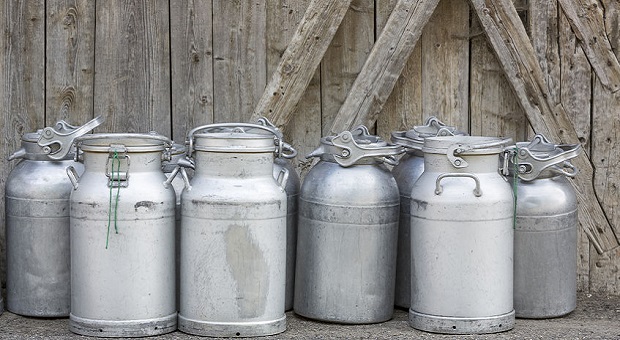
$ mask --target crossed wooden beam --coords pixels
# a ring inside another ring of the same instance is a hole
[[[559,143],[579,143],[578,136],[562,104],[553,104],[544,75],[531,42],[511,0],[469,0],[505,73],[508,80],[533,129]],[[330,134],[335,134],[361,124],[372,126],[386,102],[426,25],[440,0],[399,0],[339,111],[330,130]],[[268,117],[275,125],[285,128],[349,7],[351,0],[313,0],[309,5],[299,26],[255,109],[252,118],[253,122],[260,116]],[[595,72],[605,89],[613,93],[620,91],[620,64],[613,52],[601,20],[597,20],[596,15],[588,12],[591,5],[588,0],[558,0]],[[598,253],[602,253],[619,246],[620,227],[610,224],[593,188],[594,167],[585,152],[572,161],[581,172],[572,182],[580,202],[578,214],[580,223]]]

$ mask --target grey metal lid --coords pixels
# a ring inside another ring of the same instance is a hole
[[[405,131],[396,131],[392,132],[391,137],[392,142],[403,146],[407,148],[411,148],[417,150],[421,150],[425,139],[429,137],[463,135],[467,135],[467,133],[457,130],[457,128],[453,126],[447,126],[436,117],[431,115],[426,121],[424,125],[416,126],[409,130]]]
[[[517,172],[518,177],[522,180],[529,181],[539,178],[545,178],[563,175],[567,177],[574,177],[579,171],[570,163],[570,159],[577,157],[581,151],[581,144],[555,144],[551,142],[542,134],[538,134],[529,142],[519,142],[509,149],[508,162],[510,165],[507,170],[512,173]]]
[[[480,136],[447,136],[445,137],[429,137],[425,139],[422,151],[426,154],[439,154],[446,155],[448,159],[455,168],[465,168],[469,164],[460,156],[479,155],[485,155],[500,154],[504,149],[504,147],[513,141],[509,138],[488,137]]]
[[[115,151],[132,152],[147,152],[168,151],[172,145],[172,141],[166,137],[154,132],[149,133],[98,133],[79,137],[75,139],[75,143],[78,150],[89,152],[104,152],[106,153]]]
[[[380,162],[397,163],[393,156],[403,153],[405,151],[402,146],[390,144],[378,136],[370,134],[368,130],[365,126],[360,126],[350,131],[344,131],[335,136],[328,136],[321,138],[319,147],[306,157],[319,157],[323,160],[335,162],[344,167],[351,166],[355,164],[367,164]]]

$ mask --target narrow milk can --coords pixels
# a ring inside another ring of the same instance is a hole
[[[293,165],[289,160],[296,156],[297,152],[290,145],[283,143],[282,153],[276,157],[274,161],[273,174],[276,179],[284,168],[288,171],[288,179],[286,183],[285,190],[287,194],[287,229],[286,233],[287,237],[286,276],[286,286],[285,309],[287,311],[293,309],[294,291],[294,282],[296,255],[297,231],[298,201],[299,192],[300,192],[301,181]],[[276,136],[282,140],[284,137],[282,133],[278,128],[265,118],[260,118],[258,123],[271,128]]]
[[[577,196],[567,177],[574,177],[578,170],[568,161],[578,156],[581,149],[579,144],[565,144],[557,145],[550,142],[542,135],[538,134],[529,142],[517,143],[510,151],[511,172],[515,179],[517,203],[516,207],[514,253],[514,306],[517,317],[528,318],[546,318],[562,316],[576,309],[577,255]]]
[[[170,149],[170,160],[162,160],[162,169],[167,179],[165,185],[171,185],[175,193],[175,271],[176,301],[178,311],[179,302],[180,272],[180,236],[181,214],[181,195],[183,190],[188,187],[190,178],[193,173],[193,164],[186,156],[186,148],[184,145],[173,143]]]
[[[425,125],[415,126],[407,131],[394,131],[391,135],[392,142],[405,148],[406,152],[399,160],[399,164],[393,167],[392,172],[398,185],[400,194],[400,210],[396,275],[395,294],[395,305],[404,308],[410,308],[411,251],[410,246],[410,201],[411,189],[424,170],[424,160],[422,150],[424,139],[428,137],[439,136],[466,135],[454,127],[447,126],[433,115],[426,120]]]
[[[79,159],[84,165],[84,173],[79,177],[73,167],[66,169],[75,189],[71,194],[71,310],[69,327],[72,332],[84,335],[108,337],[130,337],[158,335],[176,330],[177,318],[175,299],[175,194],[162,170],[162,159],[168,160],[172,142],[167,138],[158,134],[124,133],[91,134],[75,140]]]
[[[250,337],[276,334],[286,330],[285,297],[287,196],[285,190],[288,172],[283,168],[276,180],[273,175],[274,156],[281,152],[281,139],[274,143],[274,136],[269,128],[257,124],[227,123],[201,126],[190,131],[187,138],[188,152],[195,162],[195,173],[190,183],[192,189],[185,190],[182,195],[180,296],[179,329],[184,332],[197,335],[222,337],[235,336]]]
[[[6,283],[7,309],[16,314],[35,317],[65,317],[69,315],[70,305],[69,201],[72,187],[65,171],[66,166],[73,165],[80,174],[84,170],[80,164],[73,161],[75,150],[72,146],[73,139],[86,133],[102,123],[102,119],[98,117],[80,127],[74,127],[61,120],[53,127],[47,127],[36,132],[23,134],[21,142],[21,149],[10,156],[8,160],[21,159],[8,176],[5,186],[7,259],[7,279]]]
[[[395,179],[384,163],[397,164],[393,157],[404,152],[403,147],[388,144],[377,136],[370,135],[365,126],[322,139],[319,147],[307,157],[320,157],[320,161],[309,171],[302,185],[299,203],[298,237],[294,308],[296,313],[305,317],[326,321],[350,324],[376,323],[388,320],[392,317],[393,311],[399,208],[399,193]]]
[[[424,171],[411,190],[411,300],[409,314],[409,325],[417,329],[432,332],[454,334],[474,334],[500,332],[512,329],[514,325],[513,292],[513,197],[511,186],[499,172],[499,156],[510,139],[466,136],[451,136],[447,137],[427,137],[424,142]]]

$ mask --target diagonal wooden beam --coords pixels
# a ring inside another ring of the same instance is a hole
[[[298,27],[282,57],[251,117],[251,121],[255,122],[259,117],[264,116],[271,120],[276,126],[283,127],[290,121],[293,110],[302,96],[334,36],[346,13],[352,0],[313,0],[309,5]]]
[[[361,124],[372,126],[394,87],[406,63],[422,33],[424,27],[429,20],[440,0],[399,0],[392,12],[382,32],[374,45],[370,54],[333,122],[329,133],[333,135]]]
[[[575,35],[581,42],[581,46],[601,83],[605,88],[613,93],[620,91],[620,63],[614,53],[610,42],[607,36],[602,9],[599,6],[597,0],[558,0],[564,13],[567,17]]]
[[[511,0],[470,0],[494,51],[516,96],[524,110],[531,125],[537,133],[543,133],[552,140],[563,143],[579,143],[578,137],[571,122],[562,105],[555,105],[552,101],[543,73],[530,40]],[[599,254],[619,246],[616,235],[620,235],[620,231],[614,229],[607,219],[594,191],[593,182],[594,169],[585,152],[571,161],[580,171],[579,175],[571,182],[576,191],[579,202],[578,213],[580,223]]]

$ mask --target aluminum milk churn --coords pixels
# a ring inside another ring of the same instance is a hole
[[[276,179],[279,175],[284,167],[288,172],[288,179],[286,183],[285,190],[287,194],[287,233],[286,282],[285,310],[292,310],[294,297],[294,282],[296,255],[297,231],[298,199],[301,183],[301,181],[293,165],[289,160],[295,157],[297,153],[290,145],[283,143],[281,155],[277,155],[274,161],[273,174]],[[258,122],[262,125],[272,128],[277,137],[283,140],[284,136],[278,128],[265,118],[260,118]]]
[[[190,183],[192,188],[184,191],[182,195],[181,250],[179,330],[190,334],[221,337],[236,336],[248,337],[277,334],[286,330],[285,299],[286,241],[286,216],[287,212],[285,187],[288,173],[283,169],[276,180],[273,176],[274,154],[280,154],[281,141],[275,142],[270,129],[257,124],[227,123],[207,125],[195,128],[188,133],[188,153],[195,161],[195,173]],[[264,131],[256,134],[257,128]]]
[[[27,133],[22,136],[21,149],[8,158],[21,160],[8,176],[5,187],[7,259],[7,310],[17,314],[36,317],[67,317],[70,311],[70,262],[69,229],[69,201],[72,187],[65,171],[66,166],[73,165],[80,174],[84,170],[80,164],[73,161],[75,150],[72,146],[73,139],[88,132],[104,121],[98,117],[80,127],[74,127],[61,120],[53,127],[48,127],[33,133]]]
[[[66,170],[74,186],[71,196],[71,311],[69,327],[72,332],[84,335],[108,337],[126,337],[158,335],[176,330],[177,318],[175,299],[175,194],[171,186],[165,184],[167,179],[162,170],[161,159],[168,159],[172,143],[168,138],[156,134],[126,133],[92,134],[76,139],[76,146],[84,166],[84,173],[79,177],[71,166]]]
[[[516,143],[510,152],[511,173],[516,176],[516,207],[514,253],[514,306],[517,317],[528,318],[545,318],[562,316],[574,310],[576,306],[577,256],[577,196],[567,177],[574,177],[578,171],[568,160],[578,156],[580,149],[580,144],[556,145],[550,142],[542,135],[538,134],[529,142]]]
[[[513,196],[511,186],[499,172],[499,156],[510,139],[472,136],[451,136],[447,137],[427,137],[424,142],[424,172],[412,187],[411,202],[411,301],[409,313],[409,325],[417,329],[432,332],[454,334],[474,334],[500,332],[512,329],[514,325],[513,292]]]
[[[415,126],[407,131],[392,131],[392,142],[405,148],[406,154],[401,157],[398,164],[391,169],[399,188],[401,205],[400,210],[396,275],[395,294],[395,305],[404,308],[410,308],[410,302],[411,255],[410,246],[410,198],[412,187],[424,170],[424,160],[422,150],[423,142],[426,137],[441,136],[465,135],[465,132],[457,131],[455,127],[447,126],[436,117],[432,116],[426,120],[425,125]]]
[[[403,147],[388,144],[377,136],[370,135],[363,125],[352,131],[345,131],[335,136],[322,137],[320,147],[307,157],[320,157],[320,161],[309,171],[302,185],[300,196],[294,309],[296,313],[305,317],[326,321],[350,324],[374,323],[389,320],[393,313],[394,290],[399,209],[399,194],[397,185],[391,172],[383,163],[397,164],[393,157],[404,152]]]

